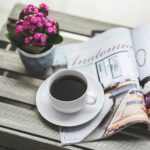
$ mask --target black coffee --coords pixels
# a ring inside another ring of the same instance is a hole
[[[75,76],[71,75],[65,75],[67,76],[63,76],[55,80],[52,84],[50,89],[50,93],[53,94],[51,95],[57,99],[64,101],[70,101],[78,98],[82,96],[85,92],[87,88],[87,84],[81,79]]]

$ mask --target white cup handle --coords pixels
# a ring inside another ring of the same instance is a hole
[[[88,92],[86,96],[86,99],[85,103],[89,105],[94,105],[95,104],[97,100],[97,96],[93,93],[92,92]]]

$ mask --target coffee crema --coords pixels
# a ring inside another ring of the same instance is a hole
[[[50,90],[51,95],[55,98],[62,101],[71,101],[77,99],[83,95],[87,89],[87,85],[84,80],[83,80],[79,77],[71,75],[66,75],[62,76],[56,79],[55,80],[52,84]]]

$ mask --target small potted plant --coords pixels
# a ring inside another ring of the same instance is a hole
[[[48,12],[49,10],[47,5],[43,3],[37,7],[33,5],[29,5],[20,12],[19,19],[14,23],[8,23],[7,26],[8,33],[6,35],[13,45],[17,46],[22,61],[25,66],[30,73],[35,74],[40,74],[45,73],[45,72],[52,64],[53,59],[54,55],[55,44],[60,44],[63,40],[62,36],[59,33],[59,27],[58,23],[54,20],[48,18]]]

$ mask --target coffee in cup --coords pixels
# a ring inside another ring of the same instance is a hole
[[[67,69],[63,69],[53,74],[50,79],[48,84],[49,96],[52,106],[57,110],[64,113],[71,113],[76,112],[82,109],[84,106],[86,102],[87,97],[89,97],[89,92],[88,81],[85,75],[81,72],[76,70]],[[94,101],[96,101],[96,97],[95,96],[93,97],[92,95],[91,99]]]

